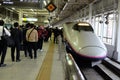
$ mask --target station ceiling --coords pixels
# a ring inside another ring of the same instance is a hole
[[[94,1],[99,1],[97,0],[0,0],[1,7],[2,6],[3,6],[9,9],[14,10],[17,12],[18,12],[22,10],[25,17],[26,16],[38,16],[47,17],[51,17],[56,18],[63,19],[68,17],[76,11],[80,10],[81,9],[87,5]],[[50,12],[44,7],[49,3],[52,2],[56,7],[56,9],[52,12]]]

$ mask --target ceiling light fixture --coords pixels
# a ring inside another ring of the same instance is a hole
[[[43,2],[45,6],[47,5],[46,1],[44,0]]]
[[[32,8],[31,11],[34,11]]]
[[[13,10],[16,10],[14,9],[16,8],[12,7]]]

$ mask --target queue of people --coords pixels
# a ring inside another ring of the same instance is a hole
[[[24,26],[20,26],[18,22],[15,22],[11,28],[12,29],[8,30],[4,27],[4,21],[2,20],[0,20],[0,54],[1,58],[0,67],[3,67],[7,65],[5,64],[4,63],[4,62],[7,50],[7,45],[5,41],[5,40],[2,39],[2,37],[4,34],[10,36],[11,36],[11,37],[13,40],[15,44],[14,46],[10,47],[11,49],[11,58],[12,62],[17,61],[15,62],[19,62],[21,61],[20,54],[21,48],[24,51],[25,57],[30,57],[30,59],[34,59],[32,58],[36,59],[37,57],[37,50],[42,51],[43,43],[44,42],[48,42],[49,38],[51,41],[51,36],[53,31],[54,37],[54,41],[52,42],[57,43],[57,39],[58,35],[61,35],[61,33],[58,29],[58,28],[53,29],[49,28],[50,27],[45,28],[42,26],[38,26],[37,28],[34,24],[28,23]]]

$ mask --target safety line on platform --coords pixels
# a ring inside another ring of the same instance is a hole
[[[37,77],[36,80],[50,80],[52,68],[53,61],[54,49],[54,43],[51,42],[50,44],[47,52],[44,60],[40,69]]]

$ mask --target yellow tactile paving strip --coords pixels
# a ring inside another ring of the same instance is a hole
[[[53,60],[54,50],[54,43],[51,42],[49,46],[49,48],[47,52],[44,60],[41,67],[37,77],[36,80],[50,80],[51,73],[52,69],[51,71],[52,67]]]

